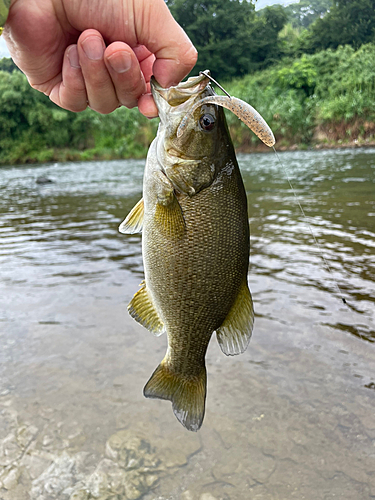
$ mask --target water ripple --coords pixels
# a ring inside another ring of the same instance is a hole
[[[239,159],[248,197],[251,237],[250,280],[255,302],[264,317],[288,323],[291,311],[305,307],[307,319],[313,310],[316,321],[343,332],[374,342],[374,292],[375,264],[374,259],[375,237],[373,221],[375,165],[375,150],[294,152],[280,155],[313,231],[332,272],[328,272],[306,222],[300,211],[283,169],[273,154],[241,155]],[[139,235],[124,236],[118,233],[117,227],[141,196],[144,161],[115,161],[11,167],[1,169],[0,184],[2,195],[0,202],[0,272],[3,285],[46,288],[64,283],[100,282],[123,269],[142,277],[141,239]],[[343,322],[339,310],[328,324],[324,315],[335,309],[340,299],[335,280],[347,298],[352,316]],[[43,174],[54,182],[45,186],[38,186],[34,180]],[[288,307],[282,316],[273,309],[283,302],[288,295]]]

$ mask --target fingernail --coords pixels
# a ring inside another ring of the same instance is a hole
[[[87,57],[91,60],[102,60],[105,48],[103,41],[97,36],[90,36],[82,42],[82,47]]]
[[[124,51],[120,51],[115,53],[108,58],[108,61],[111,67],[115,72],[119,73],[123,73],[129,70],[131,66],[131,56],[128,52]]]
[[[67,52],[67,56],[71,67],[74,68],[80,68],[78,53],[77,46],[75,45],[71,47],[70,47]]]

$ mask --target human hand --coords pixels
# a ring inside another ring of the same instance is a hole
[[[185,33],[173,18],[163,0],[12,0],[4,33],[9,50],[14,61],[26,75],[31,86],[48,95],[53,102],[66,109],[73,111],[82,111],[88,106],[101,113],[110,113],[120,105],[130,108],[138,105],[140,112],[149,117],[157,116],[157,109],[150,92],[150,78],[152,74],[163,87],[178,84],[192,70],[197,58],[196,51]]]

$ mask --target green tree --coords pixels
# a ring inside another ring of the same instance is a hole
[[[157,124],[155,120],[151,122],[135,109],[120,108],[109,115],[100,115],[89,108],[81,113],[73,113],[60,108],[54,104],[43,94],[32,89],[28,83],[25,75],[18,71],[12,72],[0,71],[0,163],[39,162],[63,158],[88,159],[96,157],[106,158],[121,157],[135,157],[144,156],[154,135]]]
[[[305,33],[301,40],[301,47],[303,51],[311,53],[330,48],[334,49],[341,45],[351,45],[356,49],[364,44],[375,41],[375,0],[336,0],[333,5],[332,9],[322,18],[316,20],[311,26],[309,31]]]
[[[251,41],[253,50],[252,54],[253,60],[256,66],[255,69],[262,69],[280,60],[284,53],[283,46],[280,40],[279,36],[287,21],[287,17],[285,10],[282,6],[273,6],[262,9],[256,16],[252,29]]]
[[[11,73],[14,71],[20,71],[18,67],[14,64],[13,59],[4,57],[0,59],[0,71],[5,71]]]
[[[289,20],[294,28],[307,28],[316,20],[323,17],[333,6],[333,0],[301,0],[297,3],[294,3],[284,8]]]
[[[35,91],[29,85],[25,76],[19,70],[12,73],[0,71],[0,161],[17,161],[19,157],[32,156],[37,152],[56,147],[63,147],[71,142],[72,138],[70,130],[70,124],[74,115],[54,105],[45,95]]]
[[[270,64],[278,56],[277,37],[287,19],[282,8],[267,8],[256,14],[253,3],[246,0],[169,0],[167,3],[176,19],[185,30],[198,50],[198,61],[197,66],[199,70],[210,69],[217,79],[227,80],[235,76],[243,75]]]

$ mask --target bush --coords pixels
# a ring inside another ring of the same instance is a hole
[[[48,161],[58,157],[91,159],[92,158],[124,158],[145,156],[151,141],[156,131],[157,124],[155,120],[151,121],[141,115],[137,109],[120,108],[109,115],[101,115],[89,109],[81,113],[73,113],[62,109],[55,105],[44,95],[32,89],[23,74],[17,71],[12,73],[0,71],[0,164]],[[56,152],[64,149],[68,150],[65,155]]]

